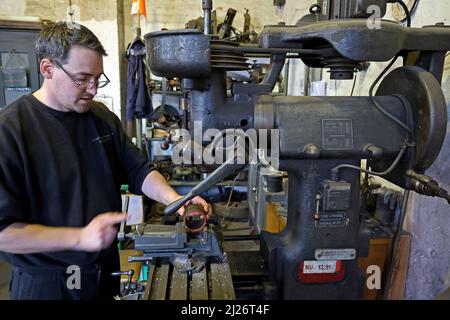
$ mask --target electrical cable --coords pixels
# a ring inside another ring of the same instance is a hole
[[[361,167],[356,166],[348,164],[342,164],[335,167],[331,170],[332,178],[332,180],[339,180],[337,179],[338,171],[341,169],[346,168],[355,170],[369,174],[377,176],[385,176],[392,172],[398,164],[406,151],[407,148],[409,147],[407,143],[405,142],[402,146],[399,152],[393,162],[390,166],[389,168],[382,172],[376,172],[361,168]]]
[[[225,227],[224,222],[228,217],[228,215],[230,207],[232,197],[234,189],[237,179],[239,175],[239,173],[238,173],[233,180],[231,187],[230,193],[228,199],[225,209],[224,213],[222,216],[222,226],[223,224],[225,229],[226,229],[226,225]]]
[[[353,84],[350,96],[353,96],[356,83],[357,77],[357,73],[355,73],[354,78]]]
[[[410,13],[411,19],[412,17],[416,11],[419,3],[419,0],[415,0],[412,6],[411,5]],[[406,17],[399,21],[401,22],[402,23],[403,23],[407,21],[407,17],[405,16]]]
[[[407,140],[403,143],[399,152],[393,162],[388,169],[382,172],[376,172],[372,171],[356,166],[348,164],[342,164],[335,167],[331,170],[331,175],[333,180],[338,180],[338,173],[340,169],[345,168],[356,170],[369,174],[377,176],[385,176],[392,172],[398,164],[406,151],[407,147],[415,147],[415,143],[413,133],[409,127],[404,123],[383,108],[374,97],[373,92],[376,85],[397,60],[399,56],[396,56],[380,74],[374,82],[370,88],[369,92],[369,96],[371,100],[374,105],[380,112],[398,125],[403,129],[408,132],[409,136],[409,140]]]
[[[374,97],[373,92],[376,85],[397,60],[399,56],[396,56],[389,64],[380,74],[376,80],[374,82],[370,88],[369,92],[369,96],[372,102],[379,111],[384,115],[393,121],[406,131],[407,131],[411,139],[412,137],[413,139],[413,134],[411,130],[408,126],[383,108]]]
[[[407,27],[411,27],[411,15],[410,11],[408,7],[403,0],[397,0],[397,3],[402,7],[404,11],[406,16],[407,26]]]

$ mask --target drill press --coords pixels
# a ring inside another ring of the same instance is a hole
[[[445,55],[450,49],[450,29],[440,24],[421,28],[407,28],[395,22],[379,19],[377,27],[368,28],[369,9],[377,6],[382,17],[386,11],[388,0],[321,0],[311,8],[310,13],[291,26],[281,25],[266,26],[261,34],[259,48],[216,39],[211,33],[208,18],[213,3],[204,0],[205,34],[195,30],[178,30],[154,32],[145,35],[150,69],[156,76],[181,78],[183,105],[189,116],[186,129],[193,130],[195,123],[202,123],[202,133],[211,128],[223,132],[228,128],[266,130],[277,130],[277,140],[279,159],[279,169],[289,173],[287,227],[280,233],[261,232],[261,251],[271,277],[265,287],[265,297],[280,299],[352,299],[361,297],[364,284],[364,273],[357,267],[356,258],[368,255],[368,232],[360,213],[361,194],[360,189],[360,161],[366,158],[371,169],[368,173],[380,176],[408,190],[449,199],[448,194],[432,179],[425,176],[425,171],[435,160],[442,146],[447,126],[447,109],[441,86]],[[369,61],[393,61],[399,57],[403,58],[403,66],[387,74],[374,93],[374,84],[368,97],[321,97],[283,96],[271,94],[286,59],[299,58],[309,67],[330,69],[332,79],[352,79],[358,66]],[[248,69],[246,54],[271,54],[270,69],[261,83],[234,83],[229,94],[226,85],[226,71]],[[185,202],[231,174],[246,167],[229,159],[183,198],[167,207],[166,213],[174,212]],[[199,143],[205,147],[209,142],[205,139]],[[268,145],[266,155],[271,155]]]

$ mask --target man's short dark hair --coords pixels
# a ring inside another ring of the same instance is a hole
[[[35,46],[39,61],[45,58],[59,61],[66,64],[69,51],[73,46],[78,46],[90,49],[97,52],[103,56],[106,56],[107,54],[99,40],[89,29],[82,25],[74,23],[61,22],[45,24],[40,33]]]

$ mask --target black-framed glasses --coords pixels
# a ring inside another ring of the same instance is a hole
[[[98,88],[102,88],[106,86],[106,85],[110,83],[110,81],[107,76],[103,73],[100,76],[100,78],[93,81],[88,79],[84,80],[73,79],[75,77],[68,72],[67,72],[57,60],[50,60],[53,62],[75,83],[77,87],[78,88],[82,90],[88,89],[92,89],[94,87]]]

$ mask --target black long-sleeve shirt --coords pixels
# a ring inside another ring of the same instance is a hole
[[[123,130],[119,119],[102,104],[95,102],[90,111],[80,114],[73,112],[62,112],[49,108],[30,94],[19,99],[0,112],[0,231],[15,222],[55,226],[84,227],[98,214],[110,211],[121,211],[120,185],[128,182],[131,193],[142,194],[141,190],[144,179],[153,168],[144,155],[132,143]],[[106,251],[94,253],[75,251],[62,251],[58,252],[30,254],[3,254],[6,260],[17,267],[66,267],[73,264],[83,266],[98,263]]]

